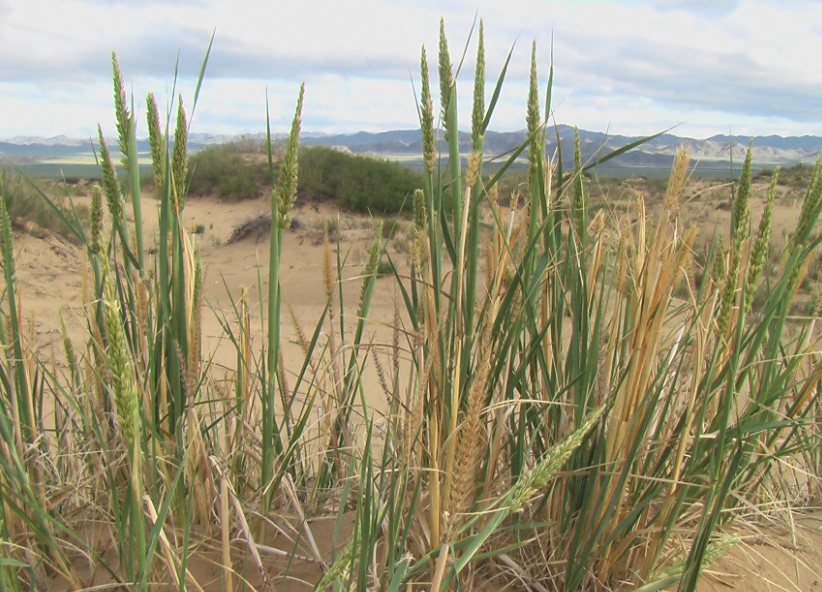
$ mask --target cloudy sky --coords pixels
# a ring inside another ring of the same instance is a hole
[[[301,80],[306,82],[303,130],[318,132],[348,132],[414,128],[417,124],[412,79],[419,89],[419,53],[423,43],[428,50],[435,90],[438,22],[444,16],[453,62],[458,63],[476,13],[485,21],[489,94],[512,45],[513,58],[491,129],[507,132],[523,128],[531,41],[536,40],[542,94],[547,82],[553,33],[555,74],[554,105],[556,121],[591,130],[630,135],[652,133],[681,123],[674,133],[697,138],[730,131],[736,134],[822,135],[822,2],[815,0],[306,0],[0,0],[0,139],[23,135],[88,137],[100,122],[109,136],[113,134],[109,52],[116,50],[142,121],[146,93],[153,91],[162,105],[171,101],[174,66],[179,54],[178,91],[190,106],[196,77],[212,32],[217,32],[191,131],[228,134],[263,131],[267,91],[273,130],[286,132]],[[468,126],[476,39],[473,38],[460,76],[461,120]]]

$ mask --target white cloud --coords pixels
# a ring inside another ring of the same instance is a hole
[[[300,3],[276,3],[253,0],[119,1],[87,0],[0,0],[0,83],[6,91],[0,98],[2,113],[14,106],[22,116],[0,122],[0,137],[11,136],[11,126],[54,126],[54,133],[93,126],[109,107],[110,91],[98,98],[110,82],[110,50],[115,50],[139,102],[148,91],[169,88],[178,52],[181,84],[192,86],[213,31],[216,37],[197,118],[202,131],[257,131],[264,125],[264,87],[268,84],[272,105],[281,103],[286,126],[300,80],[307,82],[305,129],[354,131],[416,125],[409,73],[418,80],[420,45],[426,44],[435,89],[439,17],[444,15],[453,64],[458,63],[476,11],[485,19],[489,96],[505,57],[516,39],[516,47],[493,129],[522,128],[531,39],[538,39],[541,85],[546,81],[553,32],[557,114],[561,121],[599,130],[609,122],[651,132],[687,120],[696,130],[718,125],[717,133],[733,122],[762,126],[764,132],[799,129],[822,134],[822,73],[813,62],[821,46],[822,6],[814,2],[782,2],[775,0],[581,0],[575,2],[511,1],[502,6],[498,1],[436,0],[305,0]],[[460,91],[467,111],[475,48],[473,44],[467,52]],[[52,99],[62,94],[72,96],[59,105]],[[48,116],[32,109],[50,106]]]

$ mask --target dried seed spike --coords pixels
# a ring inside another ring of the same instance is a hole
[[[666,210],[674,210],[679,205],[687,177],[689,167],[690,159],[684,145],[680,145],[676,152],[663,203]]]
[[[466,173],[466,184],[469,188],[473,188],[477,183],[482,154],[478,151],[473,151],[469,154],[468,163],[468,167]]]

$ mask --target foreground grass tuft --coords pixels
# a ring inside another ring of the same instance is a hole
[[[203,271],[197,241],[184,221],[190,169],[185,142],[196,102],[174,101],[175,129],[161,130],[155,101],[148,100],[153,176],[159,202],[157,236],[142,236],[134,126],[117,61],[113,60],[119,146],[129,178],[124,188],[113,176],[113,156],[104,150],[103,188],[95,193],[89,232],[75,212],[38,193],[84,247],[87,262],[86,337],[79,343],[63,339],[67,368],[58,370],[37,355],[23,329],[15,287],[10,200],[0,199],[0,250],[5,286],[0,314],[0,589],[23,590],[116,586],[132,589],[258,589],[379,590],[459,589],[494,577],[502,588],[519,583],[541,590],[694,588],[705,565],[734,543],[722,531],[745,511],[795,508],[819,499],[819,386],[822,370],[812,319],[792,317],[792,302],[822,239],[813,233],[822,208],[822,164],[817,164],[805,189],[801,218],[777,265],[767,265],[771,217],[763,216],[755,232],[750,218],[750,156],[733,193],[731,226],[719,230],[707,253],[695,258],[696,229],[683,228],[678,216],[687,192],[688,155],[679,151],[661,204],[635,199],[626,215],[593,213],[583,165],[578,142],[572,171],[545,156],[553,71],[542,94],[533,49],[526,140],[489,178],[483,140],[505,79],[509,56],[486,103],[483,25],[479,26],[469,159],[459,158],[457,86],[442,22],[439,46],[440,106],[448,153],[438,165],[428,61],[422,48],[420,117],[426,170],[404,200],[415,219],[409,235],[410,271],[383,259],[392,221],[378,221],[356,302],[346,302],[341,281],[346,259],[326,242],[325,307],[312,329],[293,321],[304,359],[286,367],[282,353],[282,300],[279,283],[285,229],[312,160],[298,149],[304,94],[300,88],[290,136],[278,168],[269,130],[265,151],[271,257],[267,280],[258,286],[263,343],[252,340],[250,295],[245,290],[220,320],[237,358],[233,369],[216,369],[201,349]],[[380,274],[394,275],[398,294],[390,344],[373,344],[368,329],[375,284]],[[530,165],[510,204],[500,198],[500,180],[518,156],[527,151]],[[320,537],[315,517],[334,523],[330,536]],[[101,232],[103,207],[114,222],[111,234]],[[203,580],[192,566],[196,561],[215,568]],[[364,377],[372,365],[380,380],[375,386]]]

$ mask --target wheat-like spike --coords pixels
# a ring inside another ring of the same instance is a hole
[[[116,53],[113,51],[111,55],[114,87],[114,97],[116,120],[119,142],[119,146],[122,156],[121,163],[127,172],[129,165],[128,158],[128,145],[132,131],[131,121],[131,115],[128,108],[123,75],[119,63]]]
[[[200,369],[202,334],[202,299],[204,279],[204,273],[201,260],[199,246],[194,251],[194,269],[191,302],[191,317],[189,329],[188,360],[187,366],[188,380],[189,385],[196,385],[199,379]]]
[[[402,323],[399,306],[397,300],[396,286],[395,285],[394,298],[394,311],[392,333],[392,370],[395,381],[399,375],[400,357],[400,343],[401,323]]]
[[[376,235],[369,253],[369,258],[366,264],[363,274],[364,279],[362,284],[358,302],[358,311],[361,311],[364,304],[366,293],[369,283],[369,278],[375,275],[378,267],[380,255],[382,229],[383,225],[382,221],[379,221],[376,226]]]
[[[734,256],[740,256],[743,241],[749,237],[749,231],[750,213],[749,202],[751,191],[751,181],[753,146],[753,139],[751,139],[744,163],[742,171],[740,175],[739,184],[734,201],[732,205],[732,227],[731,236],[733,243],[733,250]]]
[[[482,157],[482,153],[476,150],[472,150],[469,155],[468,162],[468,167],[466,173],[466,186],[469,188],[473,188],[477,183],[479,175],[479,169]]]
[[[721,234],[717,236],[716,244],[712,260],[710,263],[710,276],[715,286],[719,287],[723,285],[724,279],[727,272],[725,243]]]
[[[186,115],[184,108],[182,96],[178,97],[178,108],[173,152],[172,157],[172,181],[174,189],[174,194],[178,213],[184,209],[186,193],[187,177],[188,172],[187,163],[187,151],[188,133]]]
[[[822,155],[820,155],[816,161],[806,193],[797,226],[791,237],[791,250],[804,248],[806,242],[813,228],[817,215],[817,211],[822,200]]]
[[[152,161],[152,167],[156,190],[160,191],[164,182],[165,174],[165,138],[162,131],[160,121],[159,111],[154,93],[147,94],[147,120]]]
[[[588,416],[579,428],[564,440],[556,445],[536,466],[520,478],[512,489],[507,510],[511,513],[519,511],[528,501],[535,492],[545,486],[556,471],[560,468],[586,437],[593,426],[597,423],[607,407],[603,405]]]
[[[432,97],[430,88],[429,71],[425,47],[423,46],[421,52],[421,112],[420,112],[422,136],[423,156],[427,174],[432,175],[434,171],[435,158],[436,154],[436,145],[434,133],[434,119]]]
[[[451,58],[448,52],[448,39],[445,35],[445,19],[440,18],[440,25],[439,62],[440,86],[440,107],[442,110],[441,118],[447,127],[448,119],[445,115],[448,110],[448,104],[451,99],[451,87],[454,83],[454,75],[451,69]]]
[[[527,114],[526,119],[528,136],[531,137],[535,135],[541,124],[539,97],[536,54],[537,48],[536,40],[532,41],[531,56],[531,60],[529,82],[529,91],[527,105]],[[528,148],[529,174],[529,184],[536,174],[539,166],[539,161],[542,156],[540,153],[541,144],[535,136]]]
[[[480,18],[479,27],[478,45],[475,72],[475,77],[473,93],[472,128],[472,150],[481,152],[484,134],[482,128],[485,115],[485,56],[484,33],[484,23]]]
[[[682,241],[677,257],[677,261],[675,266],[676,272],[684,274],[686,281],[691,275],[693,264],[693,259],[694,245],[699,233],[696,225],[691,224],[686,231]]]
[[[594,236],[598,236],[601,235],[605,228],[605,212],[603,209],[599,209],[590,224],[589,223],[588,232]]]
[[[110,380],[111,390],[118,416],[118,420],[123,434],[130,450],[136,445],[138,436],[139,417],[139,401],[121,319],[119,302],[116,297],[110,273],[107,255],[101,254],[102,266],[106,331],[107,335],[107,345],[106,349],[110,374]]]
[[[285,406],[290,407],[293,394],[289,386],[287,378],[284,356],[282,349],[280,349],[278,359],[278,370],[280,382],[282,390],[281,396]]]
[[[74,377],[78,375],[78,369],[77,358],[74,346],[69,336],[69,333],[61,310],[59,314],[60,323],[61,327],[62,341],[70,376]]]
[[[91,200],[89,216],[90,221],[89,236],[89,250],[93,253],[97,254],[101,252],[102,246],[103,215],[102,198],[102,193],[99,185],[94,185],[91,194]]]
[[[670,211],[675,210],[678,206],[681,200],[682,193],[687,179],[690,159],[684,145],[680,145],[676,151],[671,173],[669,177],[665,195],[663,202],[665,208]]]
[[[13,236],[11,226],[11,222],[5,195],[0,195],[0,245],[4,245],[7,240],[11,243]],[[10,277],[14,275],[14,267],[13,248],[9,250],[7,258],[6,248],[0,248],[0,265],[4,269],[8,270],[7,276]],[[11,330],[7,334],[12,335]]]
[[[572,223],[579,239],[583,240],[586,226],[587,212],[587,207],[583,181],[579,130],[575,126],[575,176],[573,182],[573,188],[571,210],[571,215]]]
[[[414,190],[413,200],[414,212],[415,230],[425,230],[427,227],[427,223],[426,202],[424,192],[420,189]]]
[[[274,196],[278,210],[278,224],[281,229],[289,228],[291,222],[290,213],[296,197],[298,178],[298,157],[299,137],[301,125],[301,114],[303,106],[305,87],[304,82],[300,88],[297,104],[291,128],[279,174]]]
[[[750,311],[753,303],[753,299],[756,288],[764,263],[770,241],[772,218],[776,187],[779,171],[778,167],[772,176],[771,183],[765,208],[760,219],[758,230],[750,258],[746,280],[744,308],[746,313]]]
[[[136,309],[137,317],[137,324],[136,328],[138,335],[138,340],[142,350],[140,357],[144,365],[148,359],[147,334],[149,324],[150,310],[151,312],[150,303],[151,295],[146,281],[135,278],[135,288],[137,305]]]
[[[100,145],[100,151],[102,174],[102,181],[105,192],[110,215],[116,227],[120,225],[122,221],[122,209],[123,199],[118,177],[111,159],[111,155],[104,138],[101,126],[98,125],[98,137]]]
[[[725,335],[730,323],[735,302],[736,302],[736,294],[740,268],[739,258],[732,255],[730,264],[721,293],[719,305],[719,312],[717,316],[717,333],[721,336]]]
[[[491,364],[492,348],[490,344],[490,328],[486,322],[478,346],[478,372],[470,388],[464,420],[459,432],[458,442],[457,473],[454,485],[451,490],[448,506],[456,527],[463,519],[462,515],[470,509],[477,487],[476,476],[484,440],[484,430],[482,424],[482,414],[485,409],[485,403],[488,379]]]
[[[393,398],[392,390],[389,386],[386,374],[378,355],[374,355],[372,359],[374,360],[375,368],[380,386],[381,387],[386,398],[390,402]],[[389,409],[393,406],[389,405]]]

